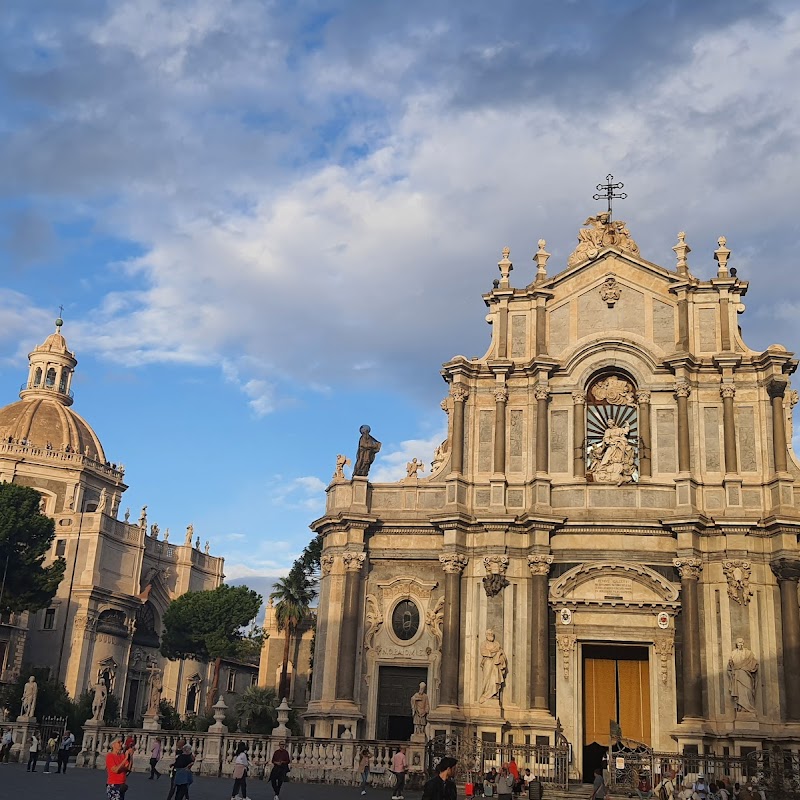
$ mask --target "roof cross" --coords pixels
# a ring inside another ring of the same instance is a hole
[[[610,222],[612,218],[612,198],[627,199],[627,194],[623,192],[618,193],[614,193],[614,189],[621,189],[625,186],[622,182],[614,183],[612,174],[606,176],[607,184],[597,184],[596,188],[599,192],[593,195],[593,200],[607,199],[608,205],[608,221]]]

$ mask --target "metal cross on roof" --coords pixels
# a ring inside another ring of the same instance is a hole
[[[607,199],[608,205],[608,210],[609,222],[612,218],[612,198],[627,199],[627,194],[623,192],[618,193],[614,193],[614,190],[624,188],[623,182],[613,183],[613,175],[609,174],[606,176],[607,184],[598,184],[596,187],[598,193],[593,195],[593,200]]]

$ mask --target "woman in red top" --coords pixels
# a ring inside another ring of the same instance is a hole
[[[126,755],[123,751],[122,741],[117,740],[112,743],[111,751],[106,755],[107,785],[107,796],[108,800],[120,800],[124,794],[124,787],[126,783],[126,778],[130,767],[130,763]]]

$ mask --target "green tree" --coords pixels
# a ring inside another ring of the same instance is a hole
[[[280,698],[289,696],[288,663],[292,636],[309,613],[310,605],[316,595],[313,580],[297,561],[286,578],[280,579],[275,583],[275,589],[269,596],[275,603],[275,613],[277,628],[285,634],[279,693]]]
[[[270,733],[277,724],[276,701],[276,692],[272,689],[254,685],[247,688],[237,701],[235,710],[239,721],[239,729],[250,733]]]
[[[47,606],[55,594],[64,574],[66,563],[64,559],[59,557],[49,566],[45,567],[44,562],[50,550],[54,537],[54,520],[40,513],[41,494],[34,489],[16,484],[0,483],[0,584],[2,591],[0,598],[0,611],[35,611]]]
[[[219,678],[222,659],[235,657],[244,637],[243,628],[254,619],[260,609],[262,598],[258,593],[245,586],[234,587],[224,584],[213,590],[187,592],[171,602],[163,617],[164,632],[161,643],[161,654],[172,660],[191,658],[215,664],[212,684],[206,698],[206,709],[209,714],[219,691]]]
[[[171,731],[180,730],[181,726],[181,717],[175,705],[170,701],[162,698],[159,702],[159,714],[161,718],[161,729]]]

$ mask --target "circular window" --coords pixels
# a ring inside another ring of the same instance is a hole
[[[416,634],[419,628],[420,620],[419,611],[414,602],[406,599],[401,601],[396,605],[392,614],[392,630],[399,640],[407,641],[413,638]]]

